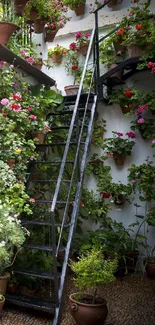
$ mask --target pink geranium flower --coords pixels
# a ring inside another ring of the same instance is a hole
[[[82,35],[82,33],[80,32],[76,33],[75,36],[76,38],[80,38]]]
[[[155,144],[155,139],[153,139],[152,142],[152,144]]]
[[[31,120],[37,120],[37,116],[33,115],[30,115],[29,118]]]
[[[12,110],[18,112],[22,110],[20,109],[22,109],[20,104],[15,103],[11,104],[11,106]]]
[[[27,56],[26,58],[25,56],[25,59],[28,63],[32,65],[34,63],[35,59],[31,56]]]
[[[16,100],[21,101],[22,99],[22,97],[20,93],[18,92],[13,94],[13,99]]]
[[[143,118],[139,118],[141,119],[138,119],[137,123],[139,124],[143,124],[145,121],[145,119]]]
[[[127,132],[126,135],[130,138],[136,138],[136,134],[133,132]]]
[[[136,111],[137,116],[138,115],[142,113],[144,110],[148,109],[148,106],[147,105],[144,105],[140,106]]]
[[[8,105],[9,103],[9,99],[5,98],[3,98],[0,102],[2,105]]]
[[[123,136],[123,133],[121,132],[117,132],[117,136],[119,137]]]

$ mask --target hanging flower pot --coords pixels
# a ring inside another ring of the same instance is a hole
[[[125,158],[126,157],[122,156],[116,152],[114,152],[113,155],[114,161],[115,159],[115,164],[118,166],[123,166],[124,164]]]
[[[45,133],[42,131],[33,131],[32,130],[31,135],[33,139],[36,138],[38,139],[39,143],[39,144],[43,144],[44,142],[45,137]]]
[[[52,57],[52,62],[58,64],[60,64],[62,61],[62,54],[54,54],[53,52]]]
[[[7,162],[7,164],[8,164],[10,168],[14,168],[13,167],[15,163],[15,159],[13,157],[11,160],[10,158]]]
[[[131,46],[127,46],[128,53],[128,57],[130,58],[134,57],[138,57],[142,55],[143,53],[142,49],[137,45],[129,45]]]
[[[8,42],[13,33],[15,32],[18,26],[12,23],[6,22],[0,22],[0,41],[1,45],[5,45],[3,46],[7,45]]]
[[[123,114],[126,114],[130,112],[133,107],[133,104],[132,103],[124,106],[120,106]]]
[[[36,19],[34,22],[34,32],[38,34],[40,34],[44,32],[44,28],[46,23],[46,21],[42,19]]]
[[[5,295],[8,282],[9,278],[10,278],[10,274],[7,274],[3,276],[0,276],[0,293],[3,295]]]
[[[112,0],[111,2],[106,5],[110,8],[113,8],[116,4],[117,6],[117,0]]]
[[[53,42],[54,39],[58,31],[59,30],[51,30],[47,27],[45,27],[45,42]]]
[[[85,4],[84,4],[82,5],[81,5],[76,8],[74,8],[74,10],[77,16],[80,16],[85,14]]]
[[[35,8],[32,8],[29,14],[29,16],[27,22],[26,20],[27,24],[30,24],[35,23],[33,22],[37,19],[38,13]]]
[[[22,15],[24,11],[26,4],[28,1],[29,0],[14,0],[14,4],[15,12],[17,15]]]
[[[88,47],[89,45],[88,44],[84,44],[84,43],[80,45],[80,49],[79,50],[82,55],[85,56],[87,55]]]
[[[69,86],[65,86],[64,89],[66,93],[66,95],[70,96],[73,95],[77,95],[79,89],[79,85],[71,85]]]
[[[114,196],[115,198],[114,199],[115,205],[119,205],[119,206],[124,204],[125,200],[125,198],[123,194],[121,194]]]
[[[33,65],[36,69],[41,70],[41,69],[43,65],[43,64],[42,60],[38,60],[37,62],[33,63]]]
[[[126,48],[126,47],[122,45],[118,42],[114,42],[113,45],[114,43],[114,49],[115,47],[116,56],[119,52],[120,54],[120,55],[125,52]]]

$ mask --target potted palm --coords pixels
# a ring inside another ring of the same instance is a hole
[[[65,6],[69,7],[70,9],[75,11],[76,15],[79,16],[84,15],[85,11],[85,6],[86,0],[79,0],[81,1],[75,0],[64,0],[63,2]]]
[[[121,166],[124,164],[125,158],[126,156],[131,155],[131,152],[133,147],[135,143],[136,142],[131,139],[134,139],[136,137],[134,133],[132,132],[128,132],[125,134],[127,138],[121,138],[123,137],[123,133],[121,132],[117,132],[113,131],[113,138],[108,138],[104,139],[104,147],[107,152],[114,155],[113,156],[113,157],[117,166]]]
[[[97,296],[97,290],[98,286],[102,284],[106,284],[111,282],[115,280],[114,273],[117,268],[117,260],[104,259],[104,257],[101,251],[94,248],[90,251],[84,256],[79,257],[78,261],[71,261],[71,268],[75,274],[75,278],[74,280],[77,287],[81,290],[88,288],[93,289],[93,294],[89,294],[80,292],[71,294],[69,298],[69,303],[70,311],[73,317],[77,324],[81,325],[81,318],[85,325],[103,325],[103,324],[107,317],[108,313],[107,303],[105,299]]]

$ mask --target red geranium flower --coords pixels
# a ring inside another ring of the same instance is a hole
[[[127,97],[130,98],[134,95],[133,94],[131,90],[132,89],[128,89],[126,90],[125,90],[123,94]]]
[[[72,68],[72,70],[77,70],[78,69],[78,65],[73,65]]]
[[[104,198],[110,198],[111,196],[111,194],[107,192],[100,192],[101,197]]]
[[[142,24],[138,24],[136,27],[137,30],[140,30],[144,27],[143,26]]]

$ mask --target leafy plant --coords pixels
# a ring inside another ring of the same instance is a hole
[[[127,132],[125,135],[129,138],[122,138],[123,134],[122,132],[118,132],[112,131],[113,135],[113,138],[106,138],[105,137],[103,146],[105,150],[109,153],[117,153],[122,156],[123,156],[131,155],[131,152],[133,147],[135,143],[135,142],[131,140],[131,139],[136,137],[134,133],[132,132]]]
[[[131,122],[131,130],[132,130],[136,131],[134,130],[138,129],[144,139],[150,139],[154,138],[155,134],[154,127],[154,119],[151,119],[146,117],[138,116],[139,117],[135,120]]]
[[[86,0],[79,0],[81,1],[75,0],[64,0],[63,3],[63,4],[73,10],[77,9],[76,8],[81,6],[85,4],[86,2]]]

